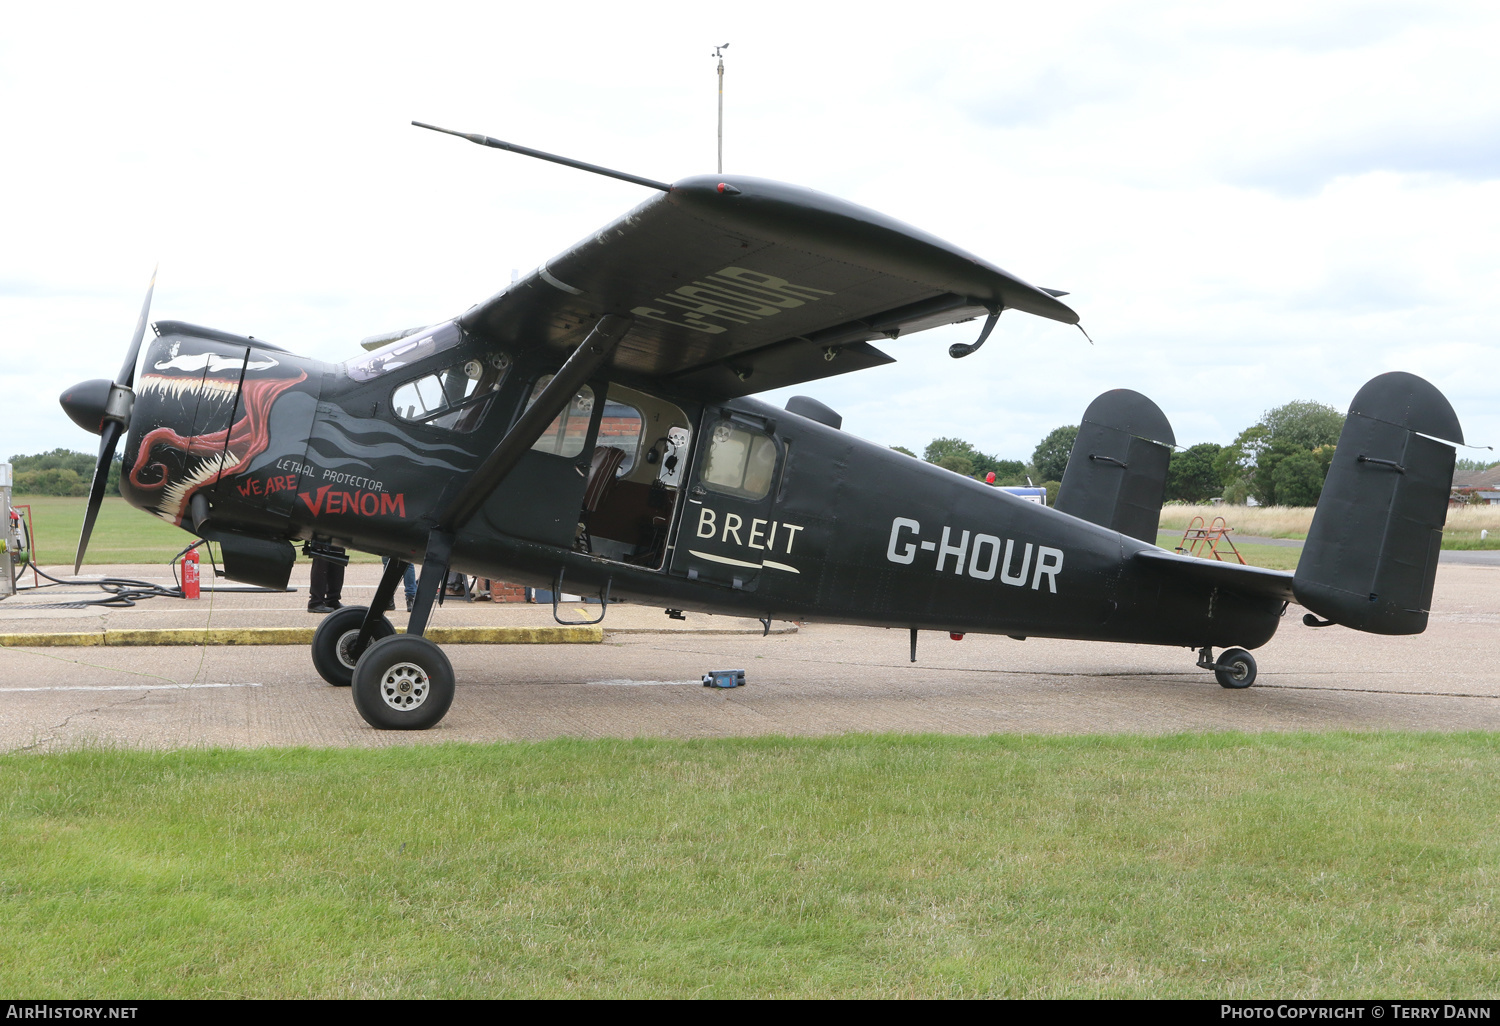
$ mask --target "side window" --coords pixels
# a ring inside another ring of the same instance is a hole
[[[703,484],[714,490],[752,500],[758,500],[767,496],[773,479],[777,456],[775,443],[768,435],[747,429],[727,421],[722,421],[714,427],[702,475]]]
[[[581,453],[586,439],[595,401],[594,392],[590,386],[585,385],[559,414],[533,445],[533,450],[566,457],[573,457]],[[536,400],[543,389],[552,379],[551,374],[538,379],[527,404],[528,409]]]
[[[392,394],[392,408],[399,418],[468,434],[478,425],[511,366],[510,358],[504,354],[493,354],[484,359],[476,358],[398,386]]]
[[[632,406],[607,399],[597,438],[596,446],[602,447],[607,446],[621,449],[626,455],[616,473],[617,478],[626,476],[634,466],[640,446],[644,423],[641,412]]]

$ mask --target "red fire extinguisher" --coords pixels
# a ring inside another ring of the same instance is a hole
[[[200,598],[200,560],[198,552],[196,548],[187,551],[181,562],[183,598],[196,600]]]

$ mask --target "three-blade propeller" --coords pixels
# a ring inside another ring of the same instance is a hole
[[[60,398],[61,405],[73,421],[86,429],[100,434],[101,441],[75,561],[74,573],[78,574],[104,495],[116,446],[128,428],[135,397],[132,385],[149,315],[156,274],[154,270],[124,363],[113,382],[101,379],[81,383],[66,391]]]

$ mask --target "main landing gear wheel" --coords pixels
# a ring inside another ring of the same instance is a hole
[[[1250,687],[1255,682],[1257,671],[1256,663],[1250,652],[1236,648],[1225,651],[1221,654],[1214,669],[1216,679],[1222,687],[1230,689],[1242,689]]]
[[[379,729],[400,730],[427,729],[440,721],[449,709],[454,695],[454,675],[448,658],[436,644],[420,636],[394,635],[373,642],[360,657],[353,674],[352,691],[356,709],[369,724]]]
[[[326,616],[315,631],[312,643],[312,660],[319,675],[330,684],[341,687],[350,686],[357,661],[353,649],[368,608],[361,606],[345,606]],[[375,625],[372,641],[395,635],[395,628],[383,615]]]

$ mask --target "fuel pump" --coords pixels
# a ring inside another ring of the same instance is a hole
[[[12,469],[11,464],[0,464],[0,519],[3,519],[3,536],[4,552],[0,559],[0,598],[8,597],[15,592],[15,569],[14,556],[18,548],[16,540],[11,507]]]

